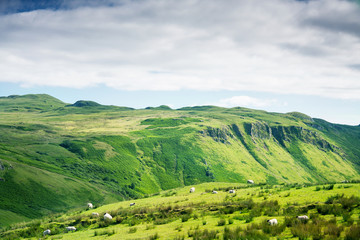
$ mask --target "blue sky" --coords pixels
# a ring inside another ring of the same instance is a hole
[[[198,105],[216,105],[226,107],[240,106],[277,112],[300,111],[313,117],[322,118],[330,122],[354,125],[360,124],[360,9],[358,1],[330,0],[297,1],[293,0],[271,0],[267,1],[239,0],[222,1],[212,0],[102,0],[98,1],[82,0],[35,1],[1,0],[0,5],[0,96],[16,94],[46,93],[69,103],[82,99],[96,101],[100,103],[140,108],[165,104],[175,108]]]

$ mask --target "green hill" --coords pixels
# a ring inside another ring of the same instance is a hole
[[[64,214],[51,215],[44,218],[27,223],[19,224],[0,230],[0,239],[38,239],[43,237],[43,231],[50,228],[51,234],[48,239],[140,239],[144,240],[161,239],[210,239],[232,240],[239,239],[336,239],[357,240],[360,232],[359,218],[360,214],[360,184],[350,183],[323,185],[284,184],[278,185],[254,185],[235,183],[204,183],[199,185],[192,185],[196,189],[194,193],[189,193],[189,187],[185,187],[164,191],[152,197],[104,205],[90,210],[84,208]],[[112,217],[112,221],[105,221],[103,217],[104,213],[109,213]],[[276,218],[278,225],[270,226],[267,220]],[[76,231],[70,232],[65,229],[69,226],[75,227]],[[298,215],[309,217],[305,220],[297,220]],[[230,193],[230,188],[236,192]]]
[[[140,198],[160,191],[178,187],[206,182],[244,182],[248,179],[252,179],[257,183],[321,183],[359,179],[360,165],[360,127],[333,124],[295,112],[286,114],[274,113],[244,108],[224,108],[212,106],[188,107],[176,110],[163,107],[136,110],[124,107],[105,106],[88,101],[71,106],[47,95],[26,95],[0,98],[0,161],[4,164],[19,165],[27,178],[27,185],[17,191],[10,191],[0,202],[1,211],[9,211],[7,200],[17,198],[21,191],[27,191],[30,195],[38,185],[45,187],[41,191],[49,193],[42,195],[42,209],[33,208],[31,212],[25,214],[23,202],[13,202],[11,211],[14,215],[12,219],[0,224],[4,225],[24,219],[36,218],[45,215],[49,211],[61,211],[80,206],[91,200],[100,204],[118,199]],[[0,170],[0,189],[18,188],[21,179],[11,170]],[[60,178],[57,183],[47,185],[45,177],[30,172],[34,170]],[[65,189],[58,186],[68,186],[75,196],[55,205],[54,200],[68,195]],[[83,192],[78,192],[75,184],[71,184],[65,179],[72,179],[85,186]],[[104,194],[90,200],[91,192],[96,192],[98,188],[102,189]],[[40,200],[34,197],[27,201],[27,205],[37,204]]]

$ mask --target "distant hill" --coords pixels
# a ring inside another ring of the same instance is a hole
[[[4,97],[0,98],[0,167],[0,190],[15,189],[0,197],[0,215],[8,216],[11,210],[12,217],[4,225],[24,219],[36,218],[51,212],[56,212],[82,206],[89,201],[100,204],[117,200],[142,197],[167,189],[206,182],[245,182],[249,178],[258,183],[324,183],[328,182],[359,179],[360,167],[360,127],[334,124],[296,112],[284,114],[241,108],[224,108],[213,106],[203,106],[189,107],[173,110],[166,106],[137,110],[124,107],[106,106],[90,101],[80,101],[70,105],[48,95],[25,95]],[[32,194],[36,189],[41,189],[39,194]],[[10,201],[20,197],[20,201]],[[94,194],[100,190],[101,194]]]

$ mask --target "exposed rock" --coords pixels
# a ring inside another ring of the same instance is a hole
[[[269,139],[273,136],[272,135],[271,129],[268,124],[267,124],[263,122],[255,122],[253,123],[244,123],[244,128],[247,134],[251,136],[252,138]]]
[[[229,136],[230,138],[234,138],[233,134],[231,133],[229,129],[224,127],[221,129],[219,128],[207,127],[207,129],[199,132],[203,134],[203,135],[212,137],[216,142],[227,143],[225,144],[230,144],[230,142],[228,140]]]

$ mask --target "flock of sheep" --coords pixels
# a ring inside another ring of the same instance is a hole
[[[104,221],[110,221],[112,220],[112,216],[108,213],[105,213],[103,217],[104,219]],[[306,221],[309,219],[308,216],[304,215],[302,216],[296,216],[297,219],[301,221]],[[266,221],[270,224],[268,225],[277,225],[278,223],[277,219],[271,219],[269,220]],[[67,232],[74,231],[76,231],[76,228],[73,226],[69,226],[67,227],[66,228]],[[46,235],[50,235],[52,230],[48,229],[43,232],[44,237]],[[87,206],[88,209],[92,209],[94,207],[92,203],[88,203]],[[99,217],[99,213],[95,212],[93,212],[92,215],[92,217]],[[194,193],[195,191],[195,187],[191,187],[190,189],[190,193]],[[247,183],[251,184],[255,184],[253,180],[247,180]],[[233,189],[229,190],[229,193],[235,193],[235,191],[236,190]],[[217,194],[218,192],[214,190],[212,192],[213,194]],[[130,207],[135,205],[135,203],[130,203]]]
[[[304,215],[302,216],[296,216],[296,218],[300,221],[307,221],[309,219],[308,216]],[[278,223],[277,219],[270,219],[266,221],[269,223],[267,224],[272,225],[277,225]],[[194,193],[195,191],[195,187],[191,187],[190,189],[190,193]],[[252,180],[247,180],[247,183],[252,184],[254,184],[254,181]],[[229,193],[235,193],[235,191],[236,190],[233,189],[229,190]],[[217,194],[218,192],[214,190],[212,192],[213,194]]]

